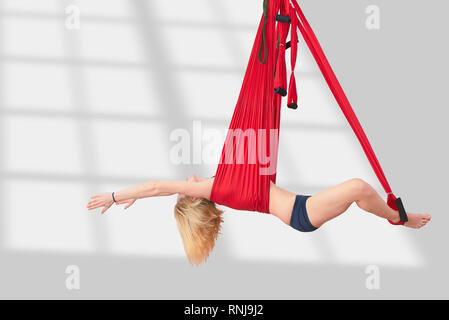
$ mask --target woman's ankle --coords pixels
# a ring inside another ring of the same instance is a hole
[[[389,220],[394,223],[399,223],[400,221],[400,217],[398,213],[396,214],[391,217],[390,218]]]

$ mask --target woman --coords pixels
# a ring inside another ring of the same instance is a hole
[[[216,207],[215,203],[210,201],[214,178],[199,178],[193,175],[184,181],[176,180],[151,181],[114,193],[104,193],[92,196],[86,207],[90,210],[102,208],[101,214],[105,213],[113,204],[126,204],[125,209],[129,208],[137,199],[159,196],[179,195],[175,207],[175,217],[183,242],[187,257],[191,263],[198,265],[205,261],[213,247],[220,231],[222,220],[222,211]],[[361,209],[394,222],[400,222],[399,213],[389,207],[372,186],[360,179],[355,178],[311,196],[296,195],[271,183],[269,195],[269,212],[285,223],[302,232],[310,232],[319,228],[325,223],[335,218],[347,210],[354,201]],[[418,214],[408,213],[408,221],[403,225],[410,228],[418,229],[430,222],[431,216],[427,214]]]

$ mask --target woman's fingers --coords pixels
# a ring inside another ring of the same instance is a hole
[[[99,203],[98,204],[92,205],[87,208],[90,210],[96,209],[105,205],[102,205],[104,204]]]
[[[103,207],[101,211],[102,215],[103,214],[111,207],[113,203],[111,199],[107,198],[109,194],[105,193],[101,194],[98,194],[93,196],[92,195],[87,204],[87,206],[88,210],[92,210]],[[123,203],[128,203],[126,202],[120,202]]]
[[[128,204],[123,208],[125,209],[129,208],[132,204],[133,205],[136,200],[124,200],[116,202],[117,205],[126,204]]]
[[[88,204],[88,208],[90,206],[94,206],[100,204],[104,203],[103,202],[98,200],[94,201],[90,201]]]
[[[90,208],[97,204],[97,202],[89,202],[87,205],[88,208]]]
[[[126,210],[127,209],[135,202],[130,202],[129,204],[128,202],[128,206],[127,204],[124,209]]]
[[[108,206],[105,206],[101,212],[101,214],[103,214],[109,209],[111,205],[106,205]]]

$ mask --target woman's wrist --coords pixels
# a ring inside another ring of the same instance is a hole
[[[116,203],[126,200],[127,200],[126,194],[122,194],[124,193],[120,191],[121,192],[113,192],[114,195],[113,200]]]
[[[115,192],[111,192],[113,193],[111,194],[113,202],[116,203],[117,201],[116,202]]]

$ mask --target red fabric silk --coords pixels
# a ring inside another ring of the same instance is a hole
[[[275,68],[276,72],[274,82],[274,89],[280,89],[287,90],[287,80],[286,61],[285,57],[286,51],[286,41],[289,31],[290,27],[289,23],[281,23],[277,23],[276,33],[277,35],[276,40],[278,48],[277,57],[276,67]],[[280,14],[284,16],[289,16],[289,8],[290,10],[289,2],[286,0],[281,1]]]
[[[287,103],[290,106],[298,103],[297,89],[294,71],[296,66],[298,46],[298,36],[297,32],[298,24],[298,19],[295,13],[295,10],[293,6],[290,7],[291,25],[291,70],[292,70],[290,78],[289,85]]]
[[[298,25],[299,29],[305,40],[315,59],[336,100],[357,137],[375,173],[379,181],[388,195],[387,203],[393,210],[398,210],[395,202],[396,198],[393,193],[377,158],[363,129],[359,121],[354,112],[352,107],[330,65],[311,27],[296,0],[292,0],[292,2],[296,11],[300,21]],[[393,224],[404,224],[402,223],[394,223],[390,221]]]
[[[267,60],[265,64],[261,64],[258,59],[258,53],[261,42],[261,33],[264,17],[261,20],[237,104],[229,127],[230,131],[239,129],[245,132],[249,129],[256,130],[261,130],[279,129],[280,121],[280,109],[281,97],[273,92],[276,55],[275,26],[276,26],[275,15],[280,9],[280,0],[270,0],[266,23],[265,34],[267,46]],[[264,145],[265,152],[268,156],[273,142],[268,139],[260,139],[256,137],[256,143],[248,141],[247,146],[243,151],[236,148],[237,144],[232,133],[228,132],[219,165],[218,165],[211,193],[211,201],[223,205],[240,210],[257,211],[265,213],[269,213],[269,203],[270,181],[276,182],[276,174],[261,174],[261,170],[266,167],[258,157],[255,162],[249,163],[248,159],[249,155],[248,149],[256,148],[257,154],[262,151],[259,144]],[[244,155],[245,163],[237,163],[237,157]],[[277,149],[272,158],[277,160]],[[274,168],[277,164],[270,163]],[[233,158],[230,164],[229,158]]]
[[[244,131],[248,129],[279,130],[280,124],[280,110],[281,96],[273,93],[273,89],[281,88],[286,89],[286,83],[285,44],[289,29],[289,25],[285,23],[276,23],[274,17],[280,11],[281,15],[290,15],[292,22],[291,47],[291,61],[292,71],[288,93],[288,104],[297,103],[296,83],[294,75],[297,51],[297,26],[300,31],[313,55],[329,87],[360,143],[376,175],[388,196],[387,203],[392,209],[397,210],[396,199],[365,133],[353,110],[314,33],[296,0],[292,0],[293,8],[287,0],[270,0],[265,32],[268,54],[267,63],[261,64],[257,59],[261,41],[261,32],[264,20],[263,15],[261,21],[236,107],[229,127],[230,131],[238,129]],[[246,148],[239,149],[233,135],[228,133],[217,170],[211,193],[211,201],[239,210],[269,212],[269,201],[270,181],[276,182],[276,174],[261,174],[261,169],[267,167],[257,158],[255,162],[249,162],[251,145],[257,149],[257,156],[261,152],[259,144],[264,145],[265,152],[269,153],[271,144],[276,143],[276,147],[271,159],[277,159],[277,144],[279,136],[274,140],[255,138],[255,140],[247,139]],[[243,164],[237,161],[239,156],[244,156]],[[276,53],[276,44],[279,39],[279,51]]]

